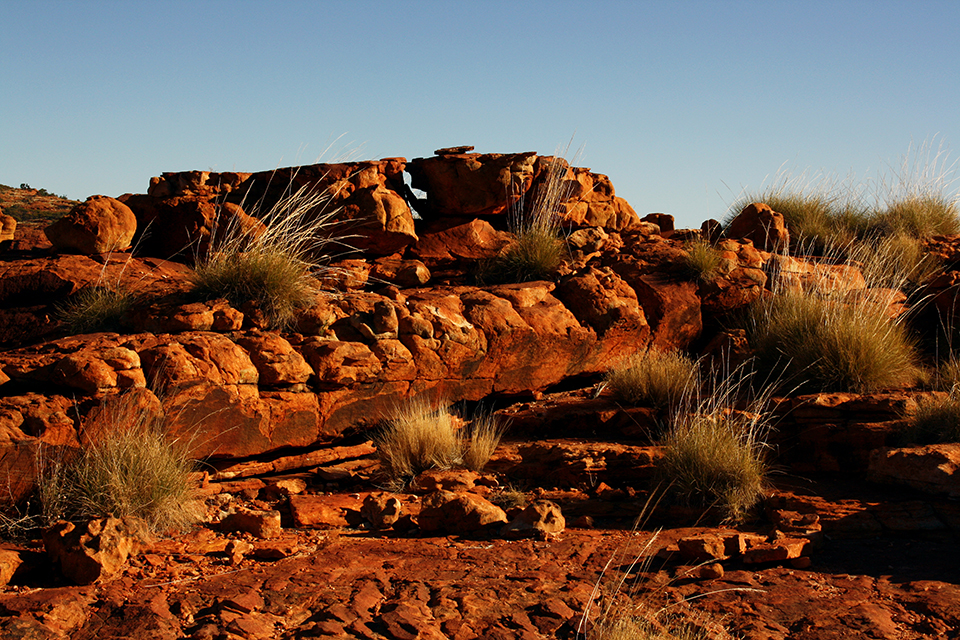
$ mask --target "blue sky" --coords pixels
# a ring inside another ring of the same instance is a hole
[[[354,159],[429,156],[436,148],[469,144],[481,152],[554,151],[574,138],[570,153],[583,146],[578,164],[610,176],[616,189],[640,213],[673,212],[681,226],[698,226],[704,219],[721,217],[743,188],[755,190],[772,181],[779,170],[863,177],[881,174],[914,146],[933,141],[949,152],[960,144],[960,2],[773,2],[606,2],[384,1],[268,2],[3,0],[0,13],[0,183],[16,186],[23,182],[74,198],[146,191],[150,177],[168,171],[197,169],[252,171],[312,162],[333,142],[325,161],[352,150]]]

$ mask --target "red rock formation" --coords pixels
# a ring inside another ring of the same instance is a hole
[[[130,208],[118,200],[105,196],[90,196],[86,201],[74,207],[71,212],[45,229],[45,233],[57,251],[84,254],[99,254],[129,249],[137,229],[137,220]]]

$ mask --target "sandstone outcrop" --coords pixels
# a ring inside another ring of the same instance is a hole
[[[51,250],[30,224],[0,251],[0,458],[4,527],[34,527],[36,477],[48,461],[65,460],[138,420],[156,421],[203,464],[191,475],[205,511],[200,526],[150,544],[116,538],[107,522],[58,524],[46,534],[58,571],[41,571],[48,561],[34,548],[5,543],[0,555],[0,634],[12,637],[330,637],[543,638],[591,635],[600,605],[593,590],[618,598],[603,580],[637,580],[636,605],[722,618],[733,634],[748,639],[845,637],[851,633],[898,640],[945,636],[960,622],[954,566],[960,511],[956,505],[956,444],[901,448],[899,436],[921,398],[942,392],[912,389],[865,394],[825,393],[766,399],[773,420],[764,451],[775,469],[760,507],[745,522],[704,529],[703,511],[659,497],[666,412],[620,404],[603,385],[601,376],[620,360],[651,347],[703,355],[702,371],[721,371],[751,357],[748,333],[737,322],[749,305],[777,291],[822,291],[914,320],[918,298],[869,289],[858,267],[784,255],[790,237],[770,208],[757,204],[722,236],[720,223],[678,230],[670,214],[638,215],[615,195],[607,177],[547,155],[475,153],[456,147],[408,163],[401,158],[243,173],[179,172],[153,179],[148,193],[122,197],[139,221],[133,253],[76,255]],[[265,212],[300,187],[325,193],[335,234],[356,234],[351,252],[326,264],[308,301],[285,330],[269,330],[256,304],[192,297],[189,266],[224,223],[261,233]],[[459,403],[467,416],[492,404],[508,429],[483,471],[449,469],[424,471],[395,493],[386,493],[374,436],[384,417],[413,396]],[[511,240],[509,217],[542,204],[551,184],[566,193],[550,205],[563,222],[566,252],[562,264],[543,281],[485,286],[474,285],[477,262],[495,257]],[[70,335],[57,310],[81,290],[100,286],[131,288],[138,294],[116,331]],[[692,243],[708,239],[721,260],[710,277],[692,278],[684,263]],[[946,319],[954,314],[956,278],[948,273],[928,284],[926,300]],[[960,240],[931,240],[937,255],[960,257]],[[406,168],[427,197],[420,200],[405,183]]]

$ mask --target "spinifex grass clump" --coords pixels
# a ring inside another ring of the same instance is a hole
[[[422,472],[431,469],[445,469],[460,466],[481,471],[495,450],[503,432],[503,428],[492,415],[481,414],[475,417],[470,425],[463,425],[462,421],[449,410],[446,403],[433,404],[422,398],[414,398],[396,409],[374,440],[383,470],[392,483],[403,484]]]
[[[811,293],[782,293],[759,305],[755,310],[751,341],[757,353],[759,363],[766,372],[774,372],[788,383],[808,391],[843,391],[866,392],[914,384],[920,375],[915,348],[904,326],[887,315],[884,310],[870,304],[848,303],[836,297]]]
[[[42,460],[39,487],[40,499],[45,519],[49,521],[60,519],[72,520],[111,516],[140,518],[155,532],[188,526],[198,520],[199,512],[191,479],[194,465],[179,442],[171,441],[164,431],[161,420],[134,401],[121,399],[110,416],[111,431],[86,447],[75,459],[65,462]]]
[[[274,328],[286,327],[294,318],[297,310],[309,304],[317,285],[313,272],[323,268],[321,261],[334,245],[343,245],[346,236],[333,237],[331,232],[337,210],[325,210],[329,197],[328,193],[306,185],[282,197],[261,219],[263,229],[252,229],[245,226],[236,215],[223,228],[214,230],[207,255],[199,257],[191,278],[194,293],[206,299],[224,297],[237,306],[252,302],[256,304]]]
[[[804,175],[793,177],[787,174],[782,174],[775,185],[738,199],[731,209],[728,218],[732,219],[750,202],[761,202],[766,204],[774,211],[783,214],[785,224],[790,231],[792,243],[814,253],[821,253],[825,248],[846,246],[860,237],[869,226],[870,210],[863,202],[862,188],[854,188],[849,182],[842,184],[824,177],[809,179]]]
[[[723,259],[719,251],[711,244],[705,240],[699,239],[685,244],[686,255],[683,260],[682,268],[685,274],[692,279],[703,282],[712,280],[719,272]]]
[[[909,418],[907,426],[900,436],[900,440],[907,444],[960,443],[960,389],[953,388],[947,396],[921,399],[918,403],[918,407],[914,415]]]
[[[780,293],[754,307],[750,339],[755,350],[761,370],[803,390],[868,392],[886,388],[907,386],[918,381],[921,375],[915,347],[902,322],[889,316],[886,308],[871,302],[850,302],[838,296],[813,292]]]
[[[662,351],[651,349],[630,357],[606,374],[606,385],[617,400],[630,405],[647,405],[660,409],[676,406],[683,398],[690,394],[691,390],[697,383],[697,363],[678,351]]]
[[[571,187],[566,181],[567,163],[560,158],[551,158],[544,168],[546,175],[531,203],[525,203],[526,196],[520,198],[510,210],[510,228],[514,237],[498,255],[480,263],[476,278],[482,284],[512,283],[539,280],[550,277],[561,263],[566,252],[566,244],[562,236],[562,231],[558,214],[559,205],[569,198]]]
[[[119,331],[123,326],[122,318],[135,306],[137,296],[130,291],[119,286],[91,285],[79,291],[57,307],[57,315],[71,333],[78,334],[100,331]]]
[[[660,474],[669,491],[686,503],[702,507],[719,507],[731,521],[742,519],[761,498],[765,489],[768,470],[765,438],[769,428],[765,414],[766,393],[750,401],[746,410],[734,409],[738,396],[748,388],[739,370],[723,379],[711,393],[698,400],[691,398],[688,406],[676,412],[669,428],[662,439],[663,457],[660,463]]]

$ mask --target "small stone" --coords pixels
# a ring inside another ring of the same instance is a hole
[[[232,565],[236,565],[240,563],[246,555],[250,553],[254,548],[252,544],[246,541],[240,540],[230,540],[225,547],[225,552],[230,559]]]
[[[526,507],[500,531],[502,536],[509,538],[537,537],[560,534],[565,528],[566,523],[560,508],[556,503],[546,500],[537,500]]]
[[[712,534],[704,534],[704,535],[689,537],[680,539],[677,543],[679,552],[684,559],[697,562],[726,559],[727,555],[725,549],[724,541],[717,536]]]
[[[394,525],[400,517],[402,506],[400,500],[394,496],[383,494],[370,494],[365,499],[361,508],[361,515],[371,526],[375,530],[387,529]]]
[[[711,563],[700,567],[699,572],[700,578],[704,580],[710,580],[722,578],[724,574],[724,567],[719,563]]]
[[[239,508],[221,521],[221,531],[240,531],[249,533],[255,537],[264,539],[278,537],[282,531],[279,511],[274,510],[268,511],[257,511],[243,508]]]

